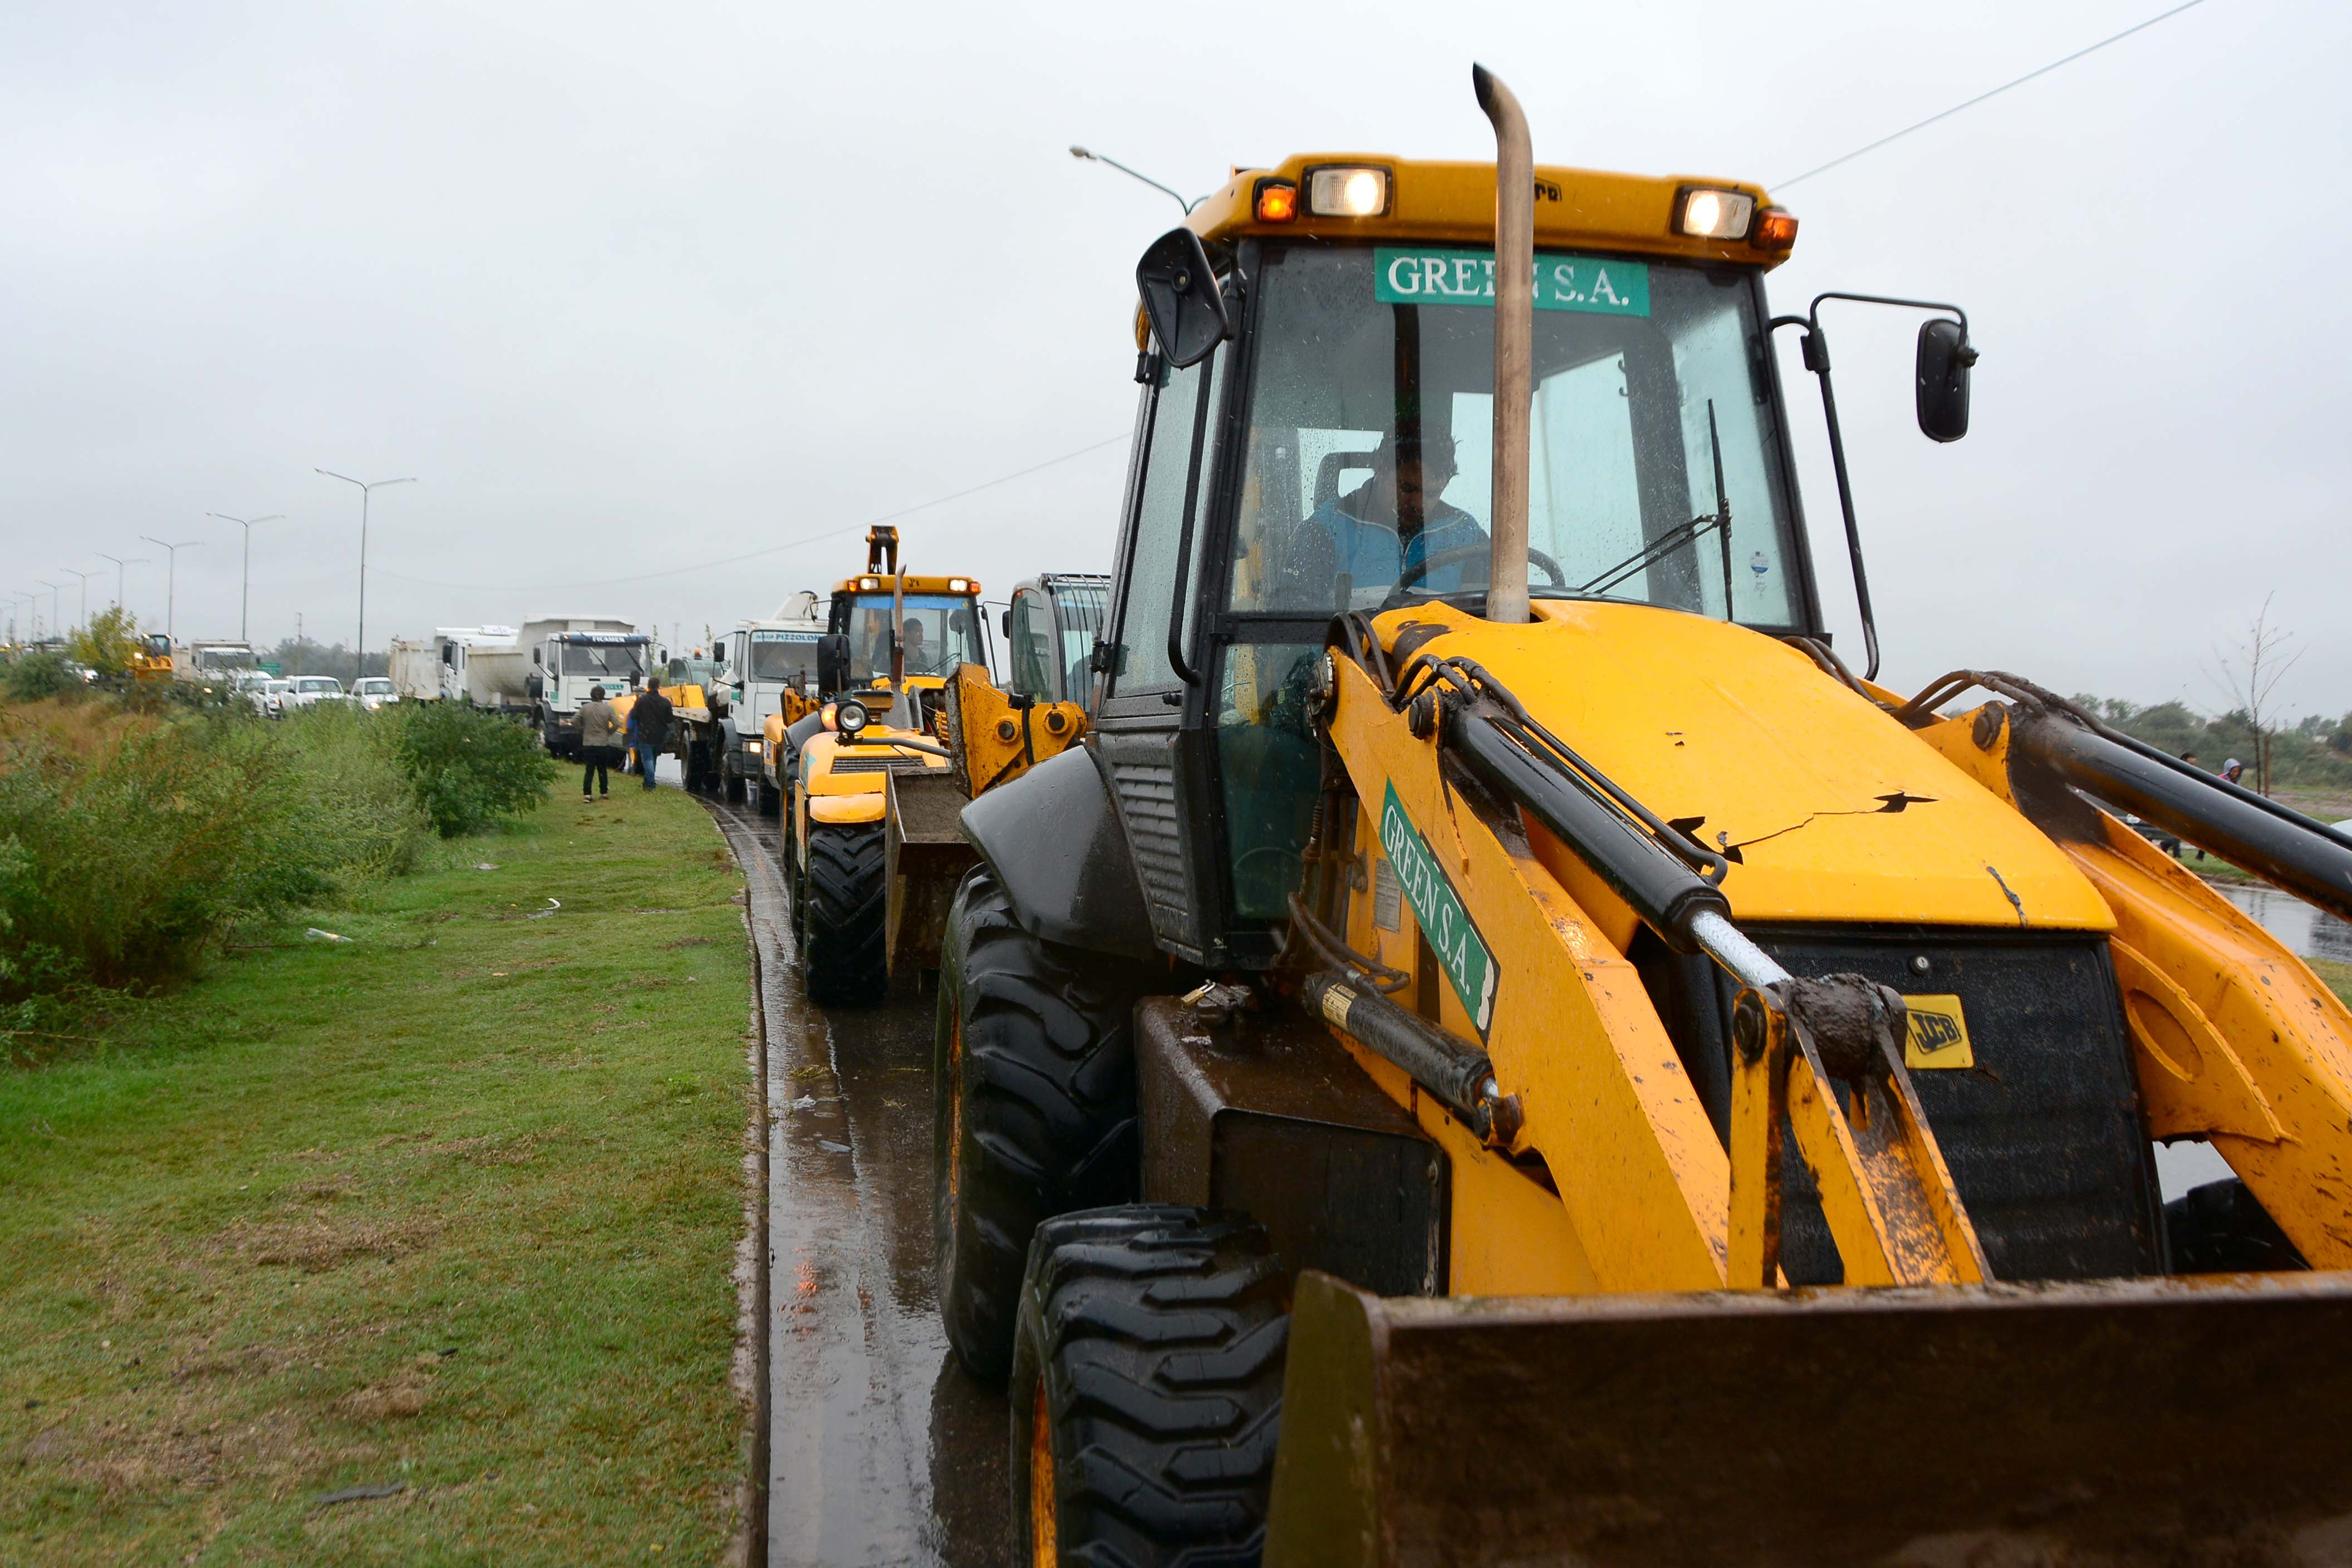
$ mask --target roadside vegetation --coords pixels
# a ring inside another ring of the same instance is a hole
[[[60,689],[37,656],[9,668],[0,706],[0,1023],[32,1030],[83,1009],[183,980],[243,930],[282,920],[295,909],[340,907],[373,882],[408,871],[430,836],[477,831],[536,807],[554,768],[528,732],[488,715],[446,704],[368,714],[348,704],[322,704],[273,723],[235,704],[192,702],[176,681],[91,691],[79,681]]]
[[[460,706],[320,705],[274,722],[189,682],[128,680],[131,626],[0,667],[0,1563],[407,1562],[713,1561],[730,1535],[741,1417],[730,1388],[748,985],[733,863],[703,810],[675,790],[587,807],[549,794],[554,768],[527,728]]]
[[[80,1022],[17,1044],[0,1097],[0,1563],[715,1562],[730,1536],[741,1414],[730,1389],[748,989],[736,872],[705,811],[675,790],[589,805],[536,788],[529,812],[490,803],[490,831],[444,839],[416,780],[449,768],[449,736],[347,713],[278,726],[141,718],[88,705],[5,710],[12,898],[11,955],[79,967]],[[19,824],[74,834],[69,852],[35,844]],[[81,936],[52,941],[54,910],[70,909]]]

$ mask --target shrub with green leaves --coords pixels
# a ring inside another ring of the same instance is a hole
[[[400,754],[425,811],[445,838],[479,831],[539,806],[558,769],[531,728],[488,712],[454,702],[402,704],[381,711],[378,717],[396,717]]]
[[[0,672],[0,695],[12,702],[32,702],[79,694],[86,686],[63,654],[47,650],[21,655],[8,662]]]

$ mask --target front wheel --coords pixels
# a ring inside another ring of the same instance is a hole
[[[808,828],[807,865],[801,885],[804,904],[803,968],[809,998],[821,1006],[877,1005],[886,998],[888,979],[884,925],[887,896],[884,831],[879,822],[853,824],[811,823]]]
[[[724,775],[722,791],[724,800],[730,804],[742,804],[747,797],[746,781],[740,774],[730,772]]]
[[[1166,1565],[1258,1562],[1278,1433],[1288,1322],[1286,1280],[1261,1228],[1243,1218],[1172,1206],[1139,1205],[1063,1215],[1038,1227],[1027,1260],[1012,1385],[1009,1476],[1016,1561]]]
[[[757,782],[757,809],[761,815],[775,816],[780,812],[782,799],[780,791],[763,779]]]
[[[969,873],[950,912],[942,951],[940,1000],[935,1024],[933,1204],[937,1287],[947,1339],[968,1371],[986,1383],[1002,1381],[1012,1358],[1021,1281],[1033,1231],[1040,1221],[1058,1213],[1131,1201],[1139,1187],[1131,1015],[1139,977],[1118,960],[1045,944],[1020,927],[993,873],[984,865]]]

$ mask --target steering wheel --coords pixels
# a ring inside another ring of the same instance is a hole
[[[1383,610],[1403,604],[1406,589],[1436,570],[1471,560],[1487,559],[1491,552],[1488,545],[1473,545],[1442,550],[1406,566],[1392,585],[1381,606]],[[1548,586],[1564,591],[1570,588],[1559,567],[1549,556],[1530,547],[1528,550],[1529,563],[1540,567],[1551,579]]]

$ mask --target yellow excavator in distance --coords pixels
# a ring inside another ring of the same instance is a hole
[[[2294,955],[2119,820],[2133,813],[2340,915],[2352,916],[2352,840],[2132,742],[2025,679],[1965,670],[1909,695],[1884,685],[1831,383],[1824,307],[1920,309],[1916,412],[1932,440],[1964,434],[1974,346],[1957,308],[1836,293],[1776,317],[1763,289],[1798,225],[1754,183],[1536,167],[1517,101],[1478,69],[1496,165],[1336,153],[1241,171],[1139,263],[1141,408],[1088,734],[963,809],[979,857],[947,921],[937,1051],[934,1185],[940,1311],[964,1365],[1010,1385],[1012,1509],[1024,1563],[1413,1564],[2345,1563],[2352,1552],[2352,1015]],[[1790,329],[1821,384],[1865,634],[1861,673],[1832,650],[1801,516],[1773,333]],[[2240,1178],[2163,1203],[2150,1140],[2206,1140]]]

